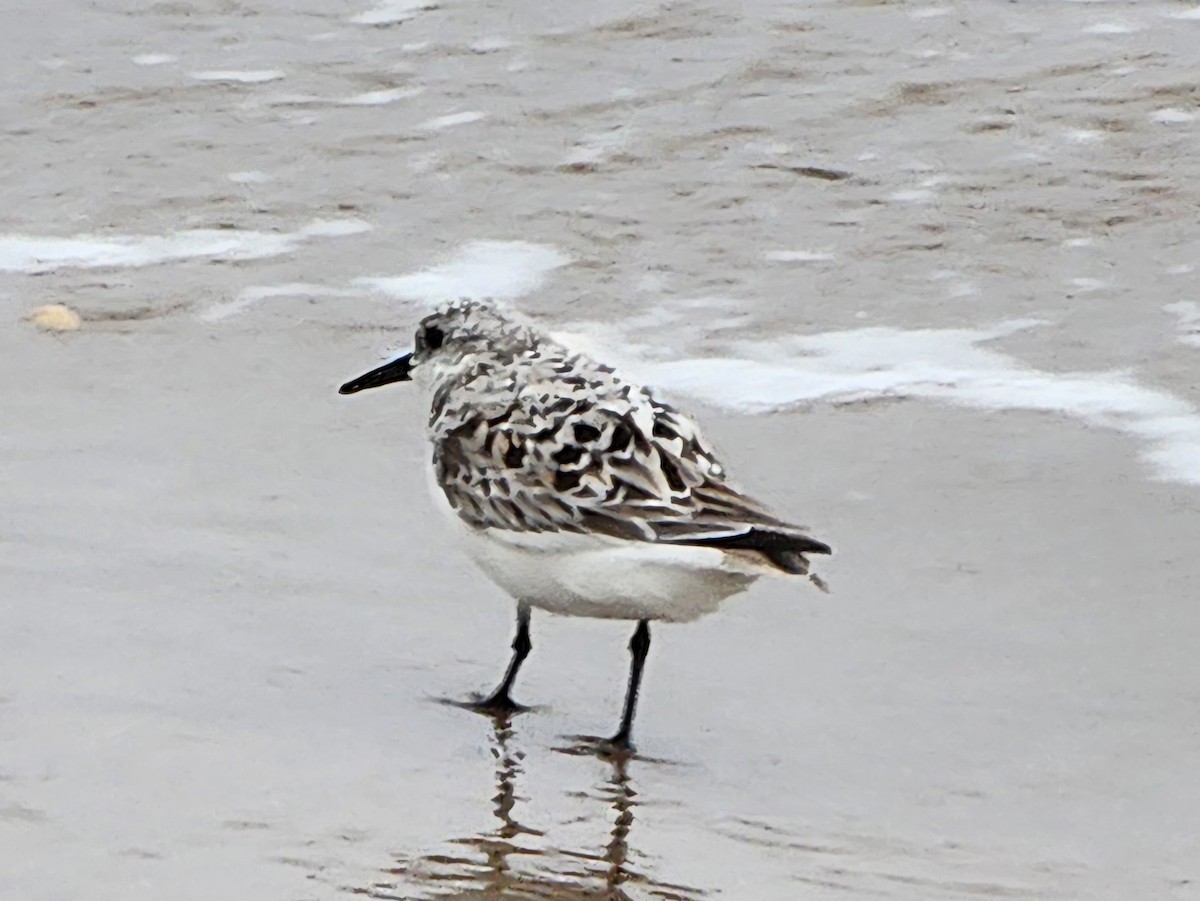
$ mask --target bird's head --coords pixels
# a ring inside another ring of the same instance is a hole
[[[415,333],[414,349],[342,385],[338,393],[349,394],[395,382],[415,380],[431,384],[462,368],[464,364],[473,365],[482,358],[489,357],[499,362],[512,359],[535,349],[538,339],[530,329],[505,317],[491,305],[473,300],[460,300],[440,307],[420,322]]]

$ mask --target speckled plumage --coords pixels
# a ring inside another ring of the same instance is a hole
[[[465,301],[443,307],[421,323],[413,360],[418,374],[424,358],[442,357],[435,372],[429,422],[435,479],[458,516],[475,528],[538,532],[557,531],[593,534],[631,541],[724,546],[732,553],[757,556],[788,572],[807,573],[805,553],[829,550],[735,489],[693,420],[607,367],[480,303]],[[431,328],[443,338],[440,348],[430,348],[425,337]]]

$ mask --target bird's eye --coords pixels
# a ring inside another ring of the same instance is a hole
[[[426,327],[424,334],[424,342],[427,348],[432,349],[437,349],[441,347],[444,341],[445,336],[442,330],[434,326]]]

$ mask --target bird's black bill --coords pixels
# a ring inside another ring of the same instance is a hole
[[[395,382],[411,380],[411,367],[410,362],[412,354],[410,353],[396,359],[384,365],[362,375],[342,385],[339,390],[339,394],[346,395]]]

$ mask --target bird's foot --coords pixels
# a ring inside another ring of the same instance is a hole
[[[579,756],[594,756],[602,759],[621,760],[633,759],[636,749],[629,737],[619,733],[609,738],[585,735],[576,735],[564,736],[573,743],[566,747],[556,749],[563,753]]]
[[[456,706],[495,718],[506,717],[528,711],[532,708],[514,701],[506,691],[498,690],[490,695],[485,697],[477,695],[470,700],[450,702]]]

